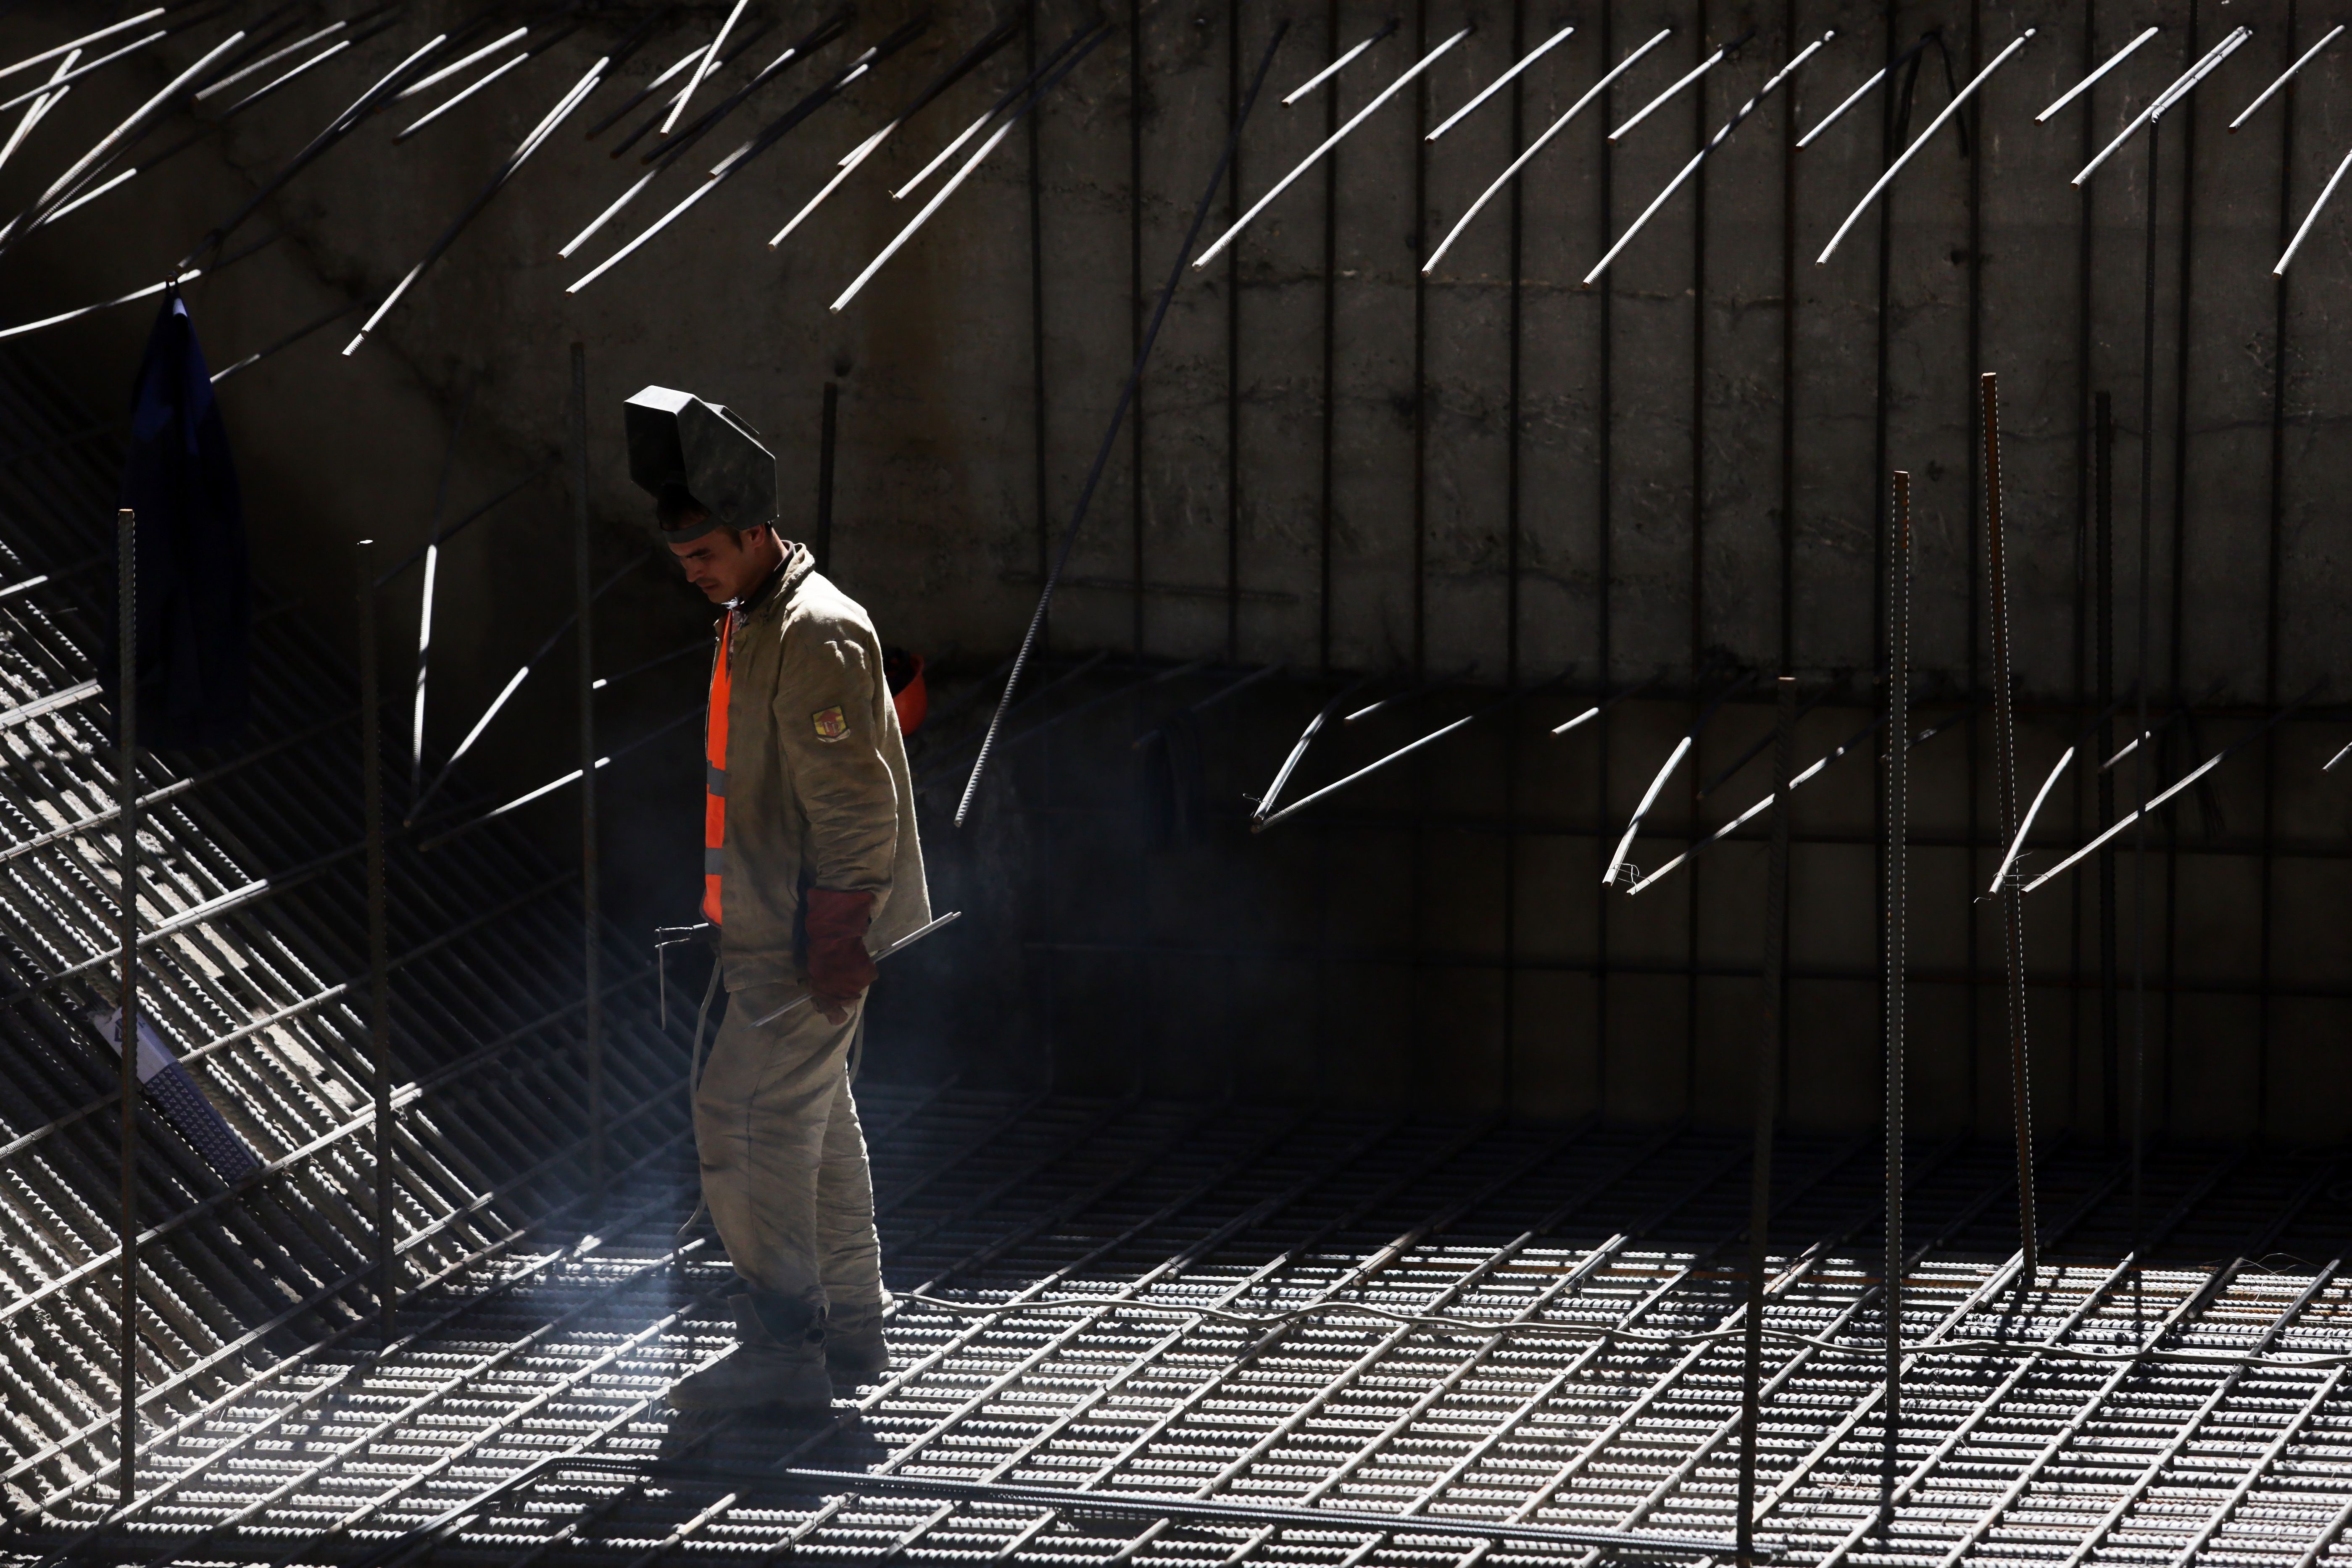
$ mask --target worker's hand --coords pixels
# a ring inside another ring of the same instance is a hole
[[[808,943],[807,970],[813,1004],[828,1021],[837,1025],[846,1021],[849,1009],[862,997],[876,977],[876,967],[864,943],[871,921],[876,894],[811,888],[803,910]]]

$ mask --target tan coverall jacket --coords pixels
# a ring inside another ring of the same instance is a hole
[[[695,1090],[695,1124],[705,1198],[730,1259],[772,1331],[786,1340],[828,1314],[836,1329],[873,1322],[889,1300],[881,1284],[866,1154],[847,1074],[849,1052],[864,1022],[862,998],[837,1025],[806,1004],[764,1025],[755,1023],[806,993],[802,896],[811,886],[877,895],[867,946],[876,951],[930,919],[908,769],[876,633],[865,612],[814,570],[809,551],[795,545],[777,576],[742,609],[732,636],[726,756],[724,836],[720,852],[721,962],[730,1004]]]
[[[804,938],[799,927],[803,894],[810,887],[877,894],[867,946],[876,952],[931,918],[916,824],[912,783],[877,635],[865,611],[814,570],[807,548],[794,544],[776,580],[743,612],[733,633],[728,725],[725,835],[720,855],[722,958],[727,989],[804,982]]]

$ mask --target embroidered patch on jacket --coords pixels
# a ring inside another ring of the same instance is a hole
[[[835,742],[845,738],[849,734],[850,727],[843,708],[837,705],[813,714],[813,727],[816,737],[821,742]]]

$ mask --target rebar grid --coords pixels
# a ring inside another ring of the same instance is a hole
[[[1560,1561],[1559,1550],[1444,1538],[1447,1517],[1728,1538],[1741,1389],[1738,1336],[1681,1349],[1512,1334],[1522,1322],[1713,1329],[1738,1322],[1744,1291],[1731,1261],[1746,1219],[1745,1148],[1727,1136],[1381,1123],[1340,1113],[1014,1098],[866,1090],[893,1284],[930,1283],[895,1320],[890,1378],[816,1434],[740,1421],[698,1432],[675,1425],[657,1404],[667,1381],[729,1344],[715,1299],[730,1280],[706,1239],[669,1239],[692,1200],[684,1148],[615,1183],[623,1219],[592,1251],[520,1260],[511,1284],[478,1301],[445,1287],[439,1322],[383,1362],[349,1344],[246,1395],[145,1460],[156,1505],[81,1549],[90,1558],[280,1563],[663,1562],[815,1557],[1375,1563]],[[2352,1402],[2342,1369],[2134,1361],[2093,1364],[2032,1354],[2033,1343],[2304,1354],[2341,1350],[2352,1289],[2330,1265],[2120,1261],[2084,1245],[2129,1223],[2125,1165],[2093,1151],[2049,1150],[2044,1264],[2021,1297],[2019,1259],[1985,1247],[2014,1236],[2013,1165],[1998,1144],[1916,1151],[1906,1211],[1920,1240],[1903,1292],[1908,1405],[1894,1523],[1879,1529],[1875,1144],[1788,1139],[1768,1322],[1854,1346],[1851,1356],[1765,1342],[1759,1536],[1802,1561],[2297,1562],[2352,1496]],[[2335,1165],[2178,1152],[2151,1158],[2152,1247],[2195,1246],[2227,1229],[2250,1255],[2326,1237]],[[1055,1488],[1070,1504],[761,1489],[742,1478],[780,1463]],[[1086,1491],[1396,1513],[1395,1531],[1156,1520],[1087,1511]],[[1221,1301],[1271,1312],[1325,1300],[1445,1312],[1483,1331],[1460,1336],[1335,1316],[1264,1329],[1143,1312]],[[1928,1341],[2018,1341],[2011,1357],[1934,1355]],[[53,1510],[51,1541],[101,1513],[96,1498]],[[975,1320],[930,1304],[940,1298],[1024,1308]]]

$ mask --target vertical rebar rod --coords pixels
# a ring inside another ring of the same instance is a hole
[[[1756,1485],[1760,1424],[1760,1396],[1764,1290],[1768,1265],[1774,1125],[1779,1092],[1780,1060],[1785,1014],[1787,902],[1790,838],[1788,810],[1796,710],[1795,678],[1784,674],[1778,678],[1774,745],[1773,808],[1766,900],[1762,971],[1766,1004],[1754,1051],[1753,1081],[1754,1094],[1740,1449],[1737,1519],[1738,1559],[1742,1568],[1753,1568]]]
[[[1337,150],[1323,162],[1320,373],[1319,478],[1318,497],[1318,670],[1327,679],[1332,672],[1335,501],[1334,450],[1337,394],[1336,386],[1337,180],[1340,158]],[[1339,53],[1339,0],[1325,0],[1327,50],[1334,60]],[[1340,89],[1335,82],[1324,98],[1326,141],[1338,134]]]
[[[2096,623],[2096,693],[2102,714],[2097,741],[2101,761],[2113,756],[2116,748],[2113,720],[2115,621],[2113,532],[2114,516],[2114,430],[2112,393],[2101,390],[2095,398],[2095,504]],[[2100,988],[2101,1061],[2104,1142],[2110,1150],[2116,1146],[2120,1128],[2120,1012],[2116,857],[2111,846],[2099,851]],[[2115,776],[2112,768],[2095,768],[2096,827],[2103,832],[2116,821]]]
[[[577,647],[576,668],[581,779],[581,849],[582,860],[584,1074],[588,1091],[590,1223],[602,1221],[606,1181],[606,1120],[599,933],[601,922],[596,748],[593,705],[593,601],[588,484],[587,390],[584,343],[571,344],[570,444],[572,447]],[[828,382],[826,407],[828,434],[832,414],[831,386]]]
[[[1596,395],[1599,429],[1595,469],[1595,589],[1596,683],[1603,692],[1611,687],[1613,659],[1612,608],[1613,508],[1613,308],[1614,277],[1602,280],[1597,304],[1598,365]],[[1610,940],[1614,889],[1594,878],[1594,973],[1592,988],[1592,1113],[1598,1115],[1606,1108],[1611,990]],[[1614,146],[1606,137],[1614,118],[1615,89],[1604,87],[1594,127],[1598,169],[1595,208],[1598,246],[1604,250],[1610,242],[1613,222]],[[1594,843],[1596,858],[1606,857],[1609,844],[1612,715],[1605,709],[1594,722]],[[1613,5],[1600,7],[1598,59],[1613,59]]]
[[[2130,1232],[2135,1258],[2142,1254],[2144,1215],[2144,1136],[2147,1028],[2147,946],[2148,917],[2147,896],[2147,813],[2138,809],[2148,800],[2150,609],[2151,601],[2158,210],[2157,183],[2160,170],[2160,117],[2148,124],[2144,253],[2138,543],[2137,596],[2137,702],[2134,759],[2136,823],[2133,831],[2134,907],[2133,1018],[2130,1121]]]
[[[2266,708],[2276,708],[2282,642],[2280,622],[2281,580],[2285,519],[2286,359],[2289,329],[2287,279],[2283,273],[2274,281],[2266,524],[2264,669],[2262,701]],[[2278,782],[2277,737],[2275,731],[2264,735],[2258,897],[2257,1064],[2255,1136],[2261,1138],[2267,1124],[2274,1019],[2273,946]],[[2293,78],[2287,80],[2281,107],[2281,167],[2277,232],[2282,253],[2291,240],[2294,224],[2293,203],[2296,92]],[[2294,57],[2299,33],[2296,0],[2287,0],[2284,16],[2288,53]]]
[[[836,465],[839,382],[829,380],[824,382],[823,391],[814,552],[815,570],[830,574]]]
[[[388,1347],[395,1338],[396,1249],[394,1238],[394,1193],[392,1055],[388,1000],[388,957],[379,656],[376,638],[373,539],[360,539],[354,549],[355,623],[359,646],[362,789],[369,965],[368,1025],[373,1091],[372,1149],[375,1170],[375,1262],[381,1343]]]
[[[1885,1024],[1884,1322],[1885,1384],[1880,1485],[1881,1526],[1890,1528],[1900,1456],[1905,1090],[1905,1041],[1906,969],[1908,711],[1911,570],[1910,475],[1897,470],[1893,476],[1886,559],[1887,704],[1885,823],[1884,1010]]]
[[[139,855],[137,722],[136,515],[125,507],[118,512],[119,625],[117,827],[121,971],[116,1042],[119,1061],[120,1206],[119,1396],[119,1497],[126,1507],[135,1498],[138,1428],[137,1161],[138,1051],[137,979]]]
[[[2000,464],[1997,375],[1988,371],[1980,375],[1984,498],[1994,674],[1996,791],[2002,844],[2015,841],[2022,810],[2018,789],[2012,663]],[[2006,981],[2006,1013],[2010,1040],[2021,1255],[2021,1288],[2031,1290],[2038,1267],[2028,1027],[2026,1011],[2021,894],[2016,873],[2003,877],[1998,894]]]
[[[1241,453],[1240,371],[1241,341],[1240,277],[1238,247],[1230,247],[1226,257],[1224,328],[1226,353],[1224,424],[1227,465],[1224,487],[1224,606],[1225,657],[1229,664],[1239,660]],[[1225,101],[1230,123],[1236,120],[1242,98],[1241,0],[1228,0]],[[1226,226],[1237,224],[1243,210],[1241,194],[1244,172],[1241,149],[1236,145],[1227,186]]]

